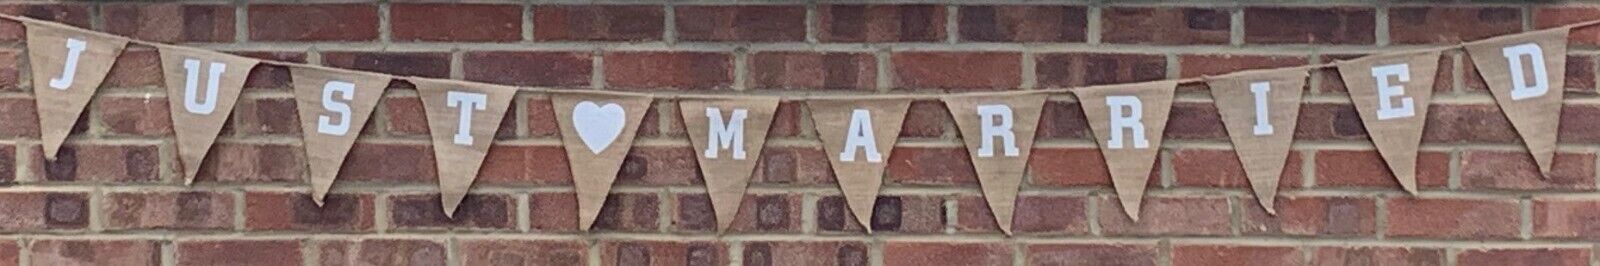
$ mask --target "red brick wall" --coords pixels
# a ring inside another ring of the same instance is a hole
[[[285,68],[256,68],[248,90],[194,187],[184,186],[178,174],[170,124],[155,53],[150,47],[131,47],[91,106],[57,162],[41,159],[20,25],[0,22],[0,251],[0,264],[124,263],[157,265],[276,264],[557,264],[624,265],[801,264],[884,265],[1010,264],[1255,265],[1406,263],[1421,265],[1595,265],[1594,240],[1600,240],[1600,197],[1596,171],[1600,131],[1595,65],[1600,57],[1600,27],[1573,33],[1561,141],[1553,178],[1542,179],[1462,52],[1446,52],[1419,162],[1421,195],[1403,194],[1379,161],[1334,71],[1313,74],[1276,217],[1256,206],[1207,93],[1200,84],[1181,87],[1140,223],[1123,217],[1082,115],[1071,97],[1057,97],[1048,105],[1011,238],[1000,235],[989,215],[951,121],[939,102],[917,102],[894,154],[869,236],[849,217],[803,107],[785,102],[737,223],[720,238],[672,100],[657,101],[594,233],[575,231],[574,197],[547,99],[539,95],[520,94],[475,188],[453,221],[440,213],[422,111],[413,90],[401,83],[392,88],[349,160],[327,207],[317,208],[307,197],[298,126]],[[1348,3],[1335,5],[1125,4],[989,5],[959,3],[868,5],[785,5],[641,4],[619,5],[374,3],[220,4],[91,3],[0,3],[0,12],[35,16],[143,39],[182,43],[256,56],[392,73],[542,87],[759,94],[979,91],[1054,88],[1206,75],[1244,69],[1325,62],[1377,52],[1482,38],[1600,17],[1600,6],[1495,4]]]

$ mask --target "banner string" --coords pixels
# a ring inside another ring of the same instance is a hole
[[[1287,67],[1265,68],[1240,70],[1218,75],[1204,75],[1196,77],[1076,87],[988,92],[962,92],[935,94],[910,94],[906,93],[878,94],[790,95],[760,96],[721,94],[664,94],[620,91],[609,91],[523,87],[499,84],[494,84],[516,89],[520,92],[547,93],[579,92],[586,93],[603,93],[662,99],[710,99],[736,97],[776,97],[786,100],[830,99],[849,98],[889,98],[923,100],[935,100],[947,97],[956,97],[976,95],[1054,94],[1061,93],[1069,93],[1074,90],[1089,87],[1112,86],[1160,82],[1171,82],[1175,81],[1179,84],[1193,84],[1246,71],[1266,71],[1296,69],[1310,70],[1334,67],[1345,62],[1358,60],[1379,55],[1369,55],[1355,59]],[[124,39],[132,43],[160,48],[170,48],[199,49],[191,47],[136,39],[82,28],[57,22],[1,13],[0,18],[17,22],[41,24],[74,29],[119,39]],[[356,72],[408,80],[425,79],[480,83],[471,81],[410,76],[398,76],[385,73],[340,68],[303,63],[266,59],[254,59],[264,64],[346,72]],[[1400,54],[1430,52],[1451,50],[1505,36],[1512,36],[1517,34],[1509,34],[1450,45],[1387,53],[1383,54]],[[1600,24],[1600,20],[1588,20],[1540,30],[1563,29],[1570,30]]]

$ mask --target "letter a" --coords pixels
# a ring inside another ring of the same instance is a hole
[[[840,161],[845,162],[854,162],[856,158],[857,149],[864,151],[867,161],[875,163],[882,161],[882,156],[878,150],[872,124],[871,115],[868,109],[856,109],[852,112],[850,124],[845,141],[845,147],[839,155]]]

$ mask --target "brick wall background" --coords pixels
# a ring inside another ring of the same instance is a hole
[[[1462,51],[1446,52],[1419,163],[1421,195],[1402,193],[1372,148],[1335,72],[1321,69],[1312,76],[1276,217],[1257,207],[1203,84],[1181,87],[1140,223],[1123,217],[1081,113],[1070,95],[1055,96],[1047,107],[1011,238],[997,232],[955,131],[941,102],[916,102],[890,166],[869,235],[852,222],[801,104],[785,102],[734,229],[720,237],[673,101],[657,101],[594,232],[576,232],[575,201],[549,104],[541,95],[520,94],[474,189],[453,221],[439,209],[422,107],[407,83],[394,84],[352,154],[325,208],[310,202],[286,69],[262,65],[253,71],[249,87],[195,185],[187,188],[180,180],[155,50],[133,46],[122,57],[56,162],[42,160],[20,25],[0,22],[0,223],[0,264],[60,265],[68,263],[164,265],[266,264],[627,265],[819,264],[830,265],[1061,264],[1195,265],[1226,264],[1600,265],[1600,192],[1596,153],[1600,148],[1600,110],[1595,67],[1600,55],[1600,27],[1572,34],[1560,150],[1552,179],[1542,179]],[[1050,88],[1199,76],[1243,69],[1325,62],[1371,53],[1469,40],[1599,18],[1600,4],[1443,4],[1353,1],[1329,4],[1245,4],[1205,1],[1177,4],[985,4],[950,1],[904,4],[634,4],[341,2],[45,3],[6,1],[0,10],[150,40],[182,43],[254,56],[392,73],[529,86],[683,93],[794,94],[978,91]]]

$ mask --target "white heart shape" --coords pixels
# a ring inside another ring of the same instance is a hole
[[[593,153],[599,154],[613,143],[621,135],[625,122],[625,111],[620,105],[613,103],[608,103],[603,106],[598,105],[590,101],[583,101],[574,106],[571,120],[574,124],[574,128],[579,137]]]

